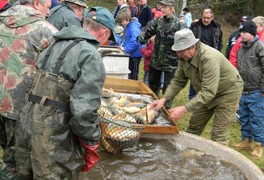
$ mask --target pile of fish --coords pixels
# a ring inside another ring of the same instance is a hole
[[[124,110],[124,111],[134,115],[139,118],[143,121],[143,124],[149,124],[153,123],[155,119],[159,116],[160,112],[156,110],[151,109],[149,104],[154,100],[151,96],[142,94],[141,95],[135,94],[119,93],[115,92],[111,89],[103,89],[101,100],[102,107],[103,106],[110,106],[114,107],[118,109]]]

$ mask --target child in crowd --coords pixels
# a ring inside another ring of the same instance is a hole
[[[149,80],[148,82],[149,74],[149,67],[151,59],[151,55],[154,47],[154,44],[155,36],[152,36],[148,41],[147,45],[141,49],[141,52],[144,58],[144,73],[143,82],[147,84],[149,87]]]
[[[241,38],[241,43],[242,45],[237,54],[237,67],[238,71],[242,78],[244,82],[244,89],[241,96],[239,106],[238,115],[240,116],[240,120],[242,136],[242,141],[239,143],[234,145],[235,148],[247,150],[252,150],[251,155],[257,159],[261,159],[263,155],[264,137],[264,48],[263,44],[259,39],[257,35],[257,26],[254,22],[249,20],[245,22],[240,26],[239,30]]]
[[[122,43],[122,41],[124,29],[122,26],[116,26],[114,30],[115,32],[115,36],[116,42],[112,41],[110,41],[110,45],[115,45],[120,46]]]
[[[138,43],[136,38],[140,35],[141,31],[140,29],[141,25],[136,17],[131,18],[131,14],[125,12],[119,15],[119,22],[125,27],[124,36],[124,41],[121,46],[119,46],[120,49],[126,51],[124,52],[130,55],[129,60],[129,69],[131,72],[128,76],[129,79],[138,80],[138,78],[139,66],[142,55],[140,51],[143,46],[144,45],[142,45]]]

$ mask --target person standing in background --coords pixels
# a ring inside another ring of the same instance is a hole
[[[208,8],[205,8],[201,13],[201,17],[199,21],[194,23],[192,23],[190,28],[193,32],[196,38],[200,39],[201,42],[214,48],[221,52],[223,46],[222,42],[222,38],[223,34],[221,29],[221,25],[215,21],[214,20],[214,15],[212,9]]]
[[[124,29],[122,26],[117,26],[114,28],[115,36],[115,41],[110,40],[112,41],[110,41],[110,45],[116,46],[120,46],[121,45],[123,41]]]
[[[141,0],[141,3],[139,7],[138,19],[141,25],[141,26],[142,31],[146,26],[153,18],[150,6],[147,4],[147,0]]]
[[[183,7],[183,13],[187,27],[190,28],[190,27],[192,23],[192,14],[190,12],[189,8],[185,7],[184,9]]]
[[[242,45],[241,40],[242,42],[242,38],[240,38],[242,37],[238,38],[231,50],[229,57],[229,61],[234,65],[235,68],[237,65],[237,53]],[[252,19],[252,21],[254,21],[257,26],[257,34],[259,38],[260,41],[264,43],[264,17],[262,16],[258,16]]]
[[[148,42],[145,47],[144,46],[141,50],[141,52],[144,58],[144,73],[143,82],[149,86],[149,67],[151,59],[151,55],[153,52],[154,46],[155,36],[152,36],[148,41]]]
[[[4,151],[3,158],[3,167],[0,171],[0,179],[17,179],[17,172],[16,168],[17,164],[15,160],[15,130],[17,123],[19,120],[19,115],[25,102],[26,97],[26,93],[31,85],[32,79],[35,73],[35,69],[36,59],[39,53],[49,46],[54,40],[52,34],[58,31],[55,27],[45,20],[45,16],[50,12],[49,8],[51,4],[51,0],[45,0],[41,1],[35,0],[20,0],[21,5],[15,5],[0,14],[0,68],[0,84],[1,88],[0,93],[0,144]]]
[[[221,29],[221,25],[215,21],[213,20],[214,16],[212,9],[208,8],[205,8],[201,13],[201,17],[199,21],[192,23],[190,28],[194,34],[195,37],[199,39],[200,39],[201,42],[214,48],[221,52],[223,46],[222,42],[222,38],[223,34]],[[191,82],[190,81],[189,98],[190,99],[192,99],[196,94],[196,92],[193,87]]]
[[[230,53],[232,48],[236,42],[239,37],[240,37],[239,28],[231,33],[227,42],[225,55],[227,59],[229,59]],[[244,22],[248,20],[250,20],[252,19],[248,16],[242,16],[242,18],[240,20],[240,25]]]
[[[116,22],[117,23],[115,24],[120,26],[121,24],[122,23],[117,20],[121,18],[118,17],[123,13],[130,13],[130,17],[131,15],[131,13],[128,5],[127,4],[127,0],[117,0],[117,5],[112,12],[112,14]]]
[[[118,21],[125,27],[124,32],[124,39],[123,43],[118,47],[126,53],[130,55],[129,58],[129,70],[131,71],[128,76],[128,79],[137,80],[138,80],[139,66],[142,55],[140,51],[143,46],[137,42],[137,36],[139,36],[141,32],[140,28],[141,26],[137,18],[131,18],[129,13],[123,13],[118,17]]]
[[[161,9],[163,16],[157,18],[151,21],[150,25],[146,27],[146,28],[138,38],[138,41],[143,44],[154,35],[156,35],[153,52],[151,56],[151,59],[149,73],[149,86],[154,93],[158,96],[160,91],[161,83],[161,75],[164,71],[164,84],[162,89],[162,93],[164,94],[168,85],[173,77],[175,72],[177,68],[179,57],[175,54],[171,48],[173,41],[174,33],[179,30],[187,27],[185,23],[180,22],[179,18],[175,14],[175,10],[174,8],[175,4],[175,0],[160,0],[161,5]],[[170,108],[172,101],[166,103],[166,108]]]
[[[156,5],[156,7],[151,9],[152,15],[155,20],[156,18],[162,16],[163,14],[161,10],[161,5],[159,1]]]
[[[131,17],[138,17],[138,11],[139,13],[138,7],[134,4],[134,0],[128,0],[127,4],[128,4],[130,12],[131,12]]]
[[[48,21],[52,24],[59,30],[60,30],[64,27],[68,27],[74,25],[80,27],[82,27],[82,21],[85,7],[86,9],[87,7],[87,0],[64,0],[62,3],[55,7],[51,9],[50,15],[47,17],[47,21]]]
[[[239,30],[242,41],[241,40],[242,45],[238,52],[237,57],[237,68],[244,82],[244,87],[240,101],[239,106],[238,114],[240,117],[239,123],[241,124],[242,140],[240,143],[234,145],[235,148],[247,150],[252,150],[251,155],[257,159],[261,159],[263,155],[264,137],[264,45],[259,39],[257,35],[257,25],[252,21],[246,21],[240,26]]]

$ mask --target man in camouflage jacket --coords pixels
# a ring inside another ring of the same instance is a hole
[[[54,41],[52,33],[58,30],[45,20],[45,15],[49,12],[50,0],[46,0],[36,5],[32,2],[26,0],[22,0],[21,3],[26,5],[18,5],[12,7],[0,14],[0,92],[0,144],[4,152],[3,160],[4,162],[4,166],[0,173],[1,174],[0,179],[15,179],[16,169],[15,171],[14,148],[14,135],[16,120],[18,120],[20,111],[25,101],[25,94],[31,83],[31,78],[35,71],[35,61],[38,54],[50,44]]]
[[[154,45],[154,49],[151,58],[149,80],[149,86],[158,96],[160,88],[160,78],[163,71],[164,73],[164,80],[163,93],[164,93],[177,68],[177,62],[179,58],[172,50],[171,47],[173,45],[173,41],[174,33],[179,30],[187,27],[185,23],[180,22],[179,18],[175,16],[174,11],[175,0],[162,0],[160,2],[162,7],[161,10],[163,12],[163,16],[157,18],[153,20],[143,33],[138,37],[139,42],[145,42],[149,39],[154,35],[156,35]],[[167,108],[171,105],[168,103]]]

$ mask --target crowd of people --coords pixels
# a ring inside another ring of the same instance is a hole
[[[99,125],[97,111],[101,104],[100,97],[106,75],[101,55],[96,49],[107,42],[116,46],[129,55],[129,79],[138,80],[139,64],[143,58],[144,64],[144,81],[158,97],[162,88],[162,97],[150,104],[151,108],[158,109],[164,106],[168,109],[172,118],[178,120],[186,113],[193,113],[186,131],[200,136],[209,120],[213,118],[211,139],[225,145],[229,145],[231,127],[237,114],[241,125],[242,140],[234,148],[250,150],[253,157],[262,159],[264,140],[264,16],[253,17],[245,16],[241,18],[239,28],[230,35],[227,43],[225,55],[221,53],[223,46],[223,34],[220,23],[215,21],[213,10],[209,8],[202,9],[199,21],[193,21],[191,11],[188,7],[183,7],[181,15],[177,16],[175,12],[176,0],[160,0],[153,9],[148,5],[147,0],[117,0],[117,6],[111,11],[102,7],[88,7],[89,3],[85,0],[65,0],[61,1],[53,0],[20,0],[13,5],[4,0],[0,0],[0,82],[1,86],[0,95],[0,145],[4,152],[3,159],[3,166],[0,171],[0,179],[78,179],[79,175],[88,171],[100,160],[97,151],[100,144],[101,131]],[[173,98],[190,82],[189,101],[183,105],[172,107]]]

